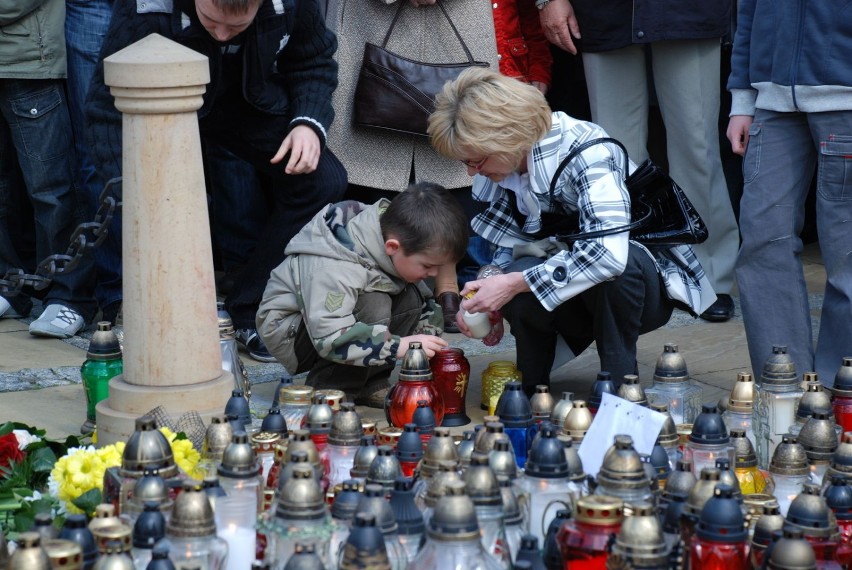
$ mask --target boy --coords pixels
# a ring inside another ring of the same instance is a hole
[[[388,380],[396,359],[403,356],[412,340],[420,342],[429,357],[448,343],[427,331],[441,331],[433,324],[443,322],[440,313],[423,312],[423,307],[434,308],[434,303],[424,304],[422,280],[436,275],[440,265],[457,262],[466,251],[468,235],[466,218],[458,202],[441,185],[418,182],[391,201],[383,199],[369,206],[351,200],[327,206],[289,242],[284,262],[273,270],[257,314],[256,328],[272,354],[292,373],[310,371],[306,383],[318,389],[331,388],[343,390],[358,404],[381,409],[389,387]]]

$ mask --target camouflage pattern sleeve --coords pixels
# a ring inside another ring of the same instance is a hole
[[[391,334],[386,326],[356,322],[353,326],[344,328],[329,336],[321,339],[314,339],[314,345],[320,357],[338,363],[357,366],[373,366],[394,363],[400,342],[400,337]]]
[[[421,315],[417,325],[412,334],[426,334],[440,336],[443,334],[443,313],[440,306],[433,297],[427,297],[424,301],[421,311]]]

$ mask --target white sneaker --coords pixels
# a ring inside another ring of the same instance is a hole
[[[73,336],[84,326],[85,322],[81,315],[72,309],[60,304],[50,304],[45,309],[40,317],[29,325],[29,331],[31,335],[58,338],[68,338]]]
[[[19,314],[4,297],[0,296],[0,318],[22,318],[22,315]]]

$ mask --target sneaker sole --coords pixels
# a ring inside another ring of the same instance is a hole
[[[66,339],[75,336],[80,329],[71,333],[63,332],[56,330],[52,330],[37,328],[30,327],[29,332],[31,335],[39,337],[51,338]]]

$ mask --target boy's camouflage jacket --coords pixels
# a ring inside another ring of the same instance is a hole
[[[384,199],[370,206],[351,201],[330,205],[317,214],[291,241],[286,249],[287,257],[271,274],[256,319],[258,332],[272,354],[293,374],[298,370],[293,339],[303,321],[315,348],[321,358],[349,365],[368,366],[393,363],[399,346],[400,337],[389,333],[386,326],[366,324],[356,321],[353,311],[359,295],[368,292],[386,292],[392,295],[400,293],[407,284],[399,276],[385,250],[378,219],[390,203]],[[420,323],[415,332],[441,334],[442,313],[423,282],[418,285],[426,300]]]

